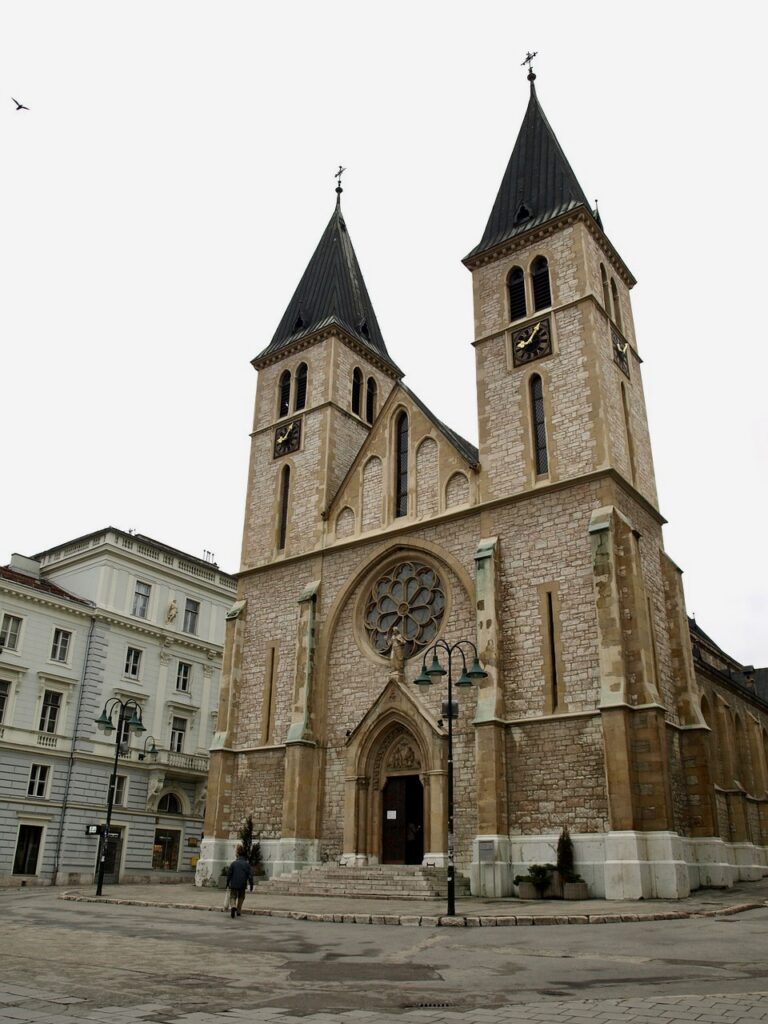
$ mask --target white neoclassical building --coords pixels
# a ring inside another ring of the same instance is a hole
[[[14,554],[9,565],[0,569],[0,884],[83,884],[95,879],[99,838],[86,834],[88,825],[103,825],[115,752],[115,734],[106,735],[94,724],[108,700],[135,701],[147,732],[129,735],[119,756],[105,878],[108,884],[123,880],[174,881],[192,878],[200,843],[207,785],[208,750],[215,727],[226,613],[234,601],[235,581],[212,561],[198,558],[148,538],[109,527],[29,557]]]

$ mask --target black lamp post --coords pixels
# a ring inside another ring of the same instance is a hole
[[[129,698],[124,701],[116,696],[107,700],[100,716],[95,721],[98,727],[108,735],[115,731],[115,750],[113,768],[109,784],[106,822],[100,839],[96,895],[101,896],[111,821],[117,777],[118,760],[121,753],[127,753],[130,729],[139,734],[146,731],[142,721],[141,708],[133,698]],[[117,726],[112,722],[112,716],[116,708],[119,708]]]
[[[144,739],[142,751],[138,753],[138,760],[143,761],[148,758],[152,761],[156,760],[159,754],[155,739],[151,734]],[[151,744],[148,750],[147,748],[147,744]]]
[[[433,677],[437,678],[447,675],[448,689],[447,714],[448,724],[448,773],[447,777],[448,793],[447,908],[447,916],[455,916],[454,834],[453,765],[453,720],[458,717],[458,703],[455,709],[452,695],[453,679],[452,662],[456,652],[461,656],[462,672],[455,685],[459,687],[470,687],[474,681],[487,677],[487,673],[481,668],[476,646],[469,640],[460,640],[451,645],[446,640],[439,640],[424,652],[421,671],[413,683],[424,686],[432,685]],[[438,657],[439,650],[444,652],[447,657],[448,669],[443,668]],[[467,669],[466,647],[472,650],[473,660],[471,668]],[[430,667],[426,668],[426,658],[432,651],[432,661]]]

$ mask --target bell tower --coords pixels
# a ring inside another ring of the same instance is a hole
[[[483,467],[483,498],[491,500],[611,469],[655,507],[657,498],[630,295],[635,279],[605,233],[597,209],[592,209],[538,101],[533,70],[529,71],[530,97],[527,110],[481,241],[463,261],[473,274],[473,285],[479,419],[480,462]]]
[[[339,183],[334,212],[269,344],[251,363],[259,371],[253,427],[241,569],[248,570],[281,559],[310,552],[321,544],[324,527],[322,514],[347,471],[395,382],[403,376],[388,354],[341,209],[341,187]]]

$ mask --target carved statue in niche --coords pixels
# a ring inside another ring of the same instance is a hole
[[[165,772],[152,771],[149,776],[147,792],[147,806],[149,807],[156,803],[158,797],[165,785]]]
[[[394,771],[417,770],[421,768],[421,763],[413,746],[408,738],[402,738],[393,748],[387,760],[387,768]]]
[[[203,816],[205,808],[207,796],[207,782],[203,782],[196,785],[193,815],[201,817]]]
[[[174,622],[176,618],[178,608],[177,603],[175,597],[170,603],[168,609],[166,618],[166,622],[169,624]]]

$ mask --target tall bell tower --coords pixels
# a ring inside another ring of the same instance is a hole
[[[605,233],[598,212],[591,207],[539,103],[531,69],[529,105],[481,241],[464,260],[473,277],[479,423],[480,460],[484,470],[484,499],[500,498],[611,468],[655,507],[657,498],[630,295],[635,279]]]
[[[259,372],[252,439],[241,568],[245,570],[310,551],[321,545],[324,526],[322,515],[361,446],[391,388],[403,376],[388,353],[341,210],[341,184],[333,214],[270,342],[252,362]]]

